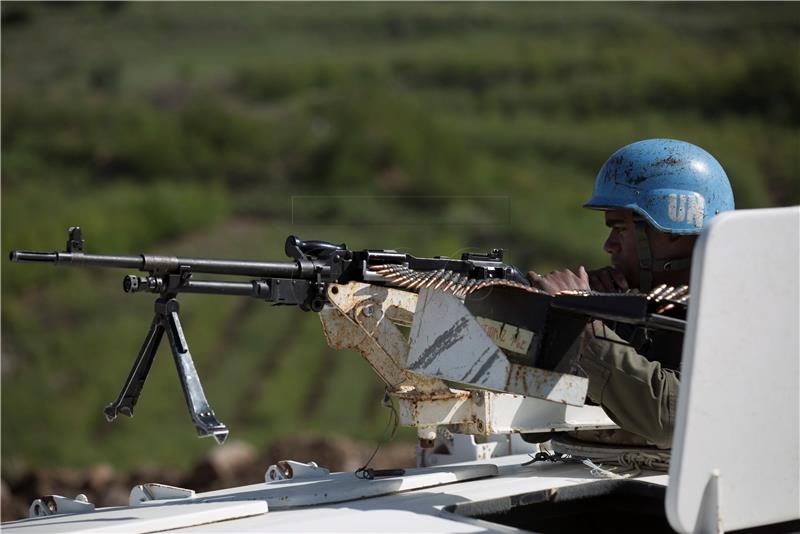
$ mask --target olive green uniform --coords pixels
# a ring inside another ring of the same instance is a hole
[[[629,329],[619,328],[617,332],[604,325],[600,328],[590,327],[593,332],[584,336],[579,363],[589,379],[588,398],[601,405],[609,417],[623,429],[641,436],[661,448],[670,448],[676,415],[682,335],[668,332],[648,333],[640,329]],[[626,342],[619,334],[631,340]]]

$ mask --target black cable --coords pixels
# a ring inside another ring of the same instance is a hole
[[[356,477],[361,479],[370,480],[380,476],[399,476],[404,474],[404,470],[400,469],[386,470],[376,470],[368,467],[378,452],[383,443],[391,440],[395,437],[399,424],[399,417],[388,390],[389,389],[385,389],[383,399],[381,405],[390,409],[389,417],[386,427],[383,432],[384,436],[378,443],[376,447],[364,465],[356,470],[354,473]],[[391,431],[387,438],[386,435],[391,426]]]

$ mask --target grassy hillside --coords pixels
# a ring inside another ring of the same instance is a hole
[[[482,4],[2,3],[2,249],[62,249],[67,226],[82,225],[89,251],[128,254],[145,252],[252,259],[282,259],[286,234],[346,243],[353,248],[395,248],[421,255],[457,255],[464,250],[504,247],[510,262],[547,271],[559,265],[602,265],[604,229],[598,214],[580,209],[604,160],[618,147],[645,137],[675,137],[699,144],[719,158],[731,178],[739,208],[800,204],[800,10],[793,3],[605,4]],[[71,466],[106,460],[121,468],[143,462],[186,465],[214,444],[194,438],[168,350],[160,352],[134,419],[105,423],[100,410],[118,394],[151,318],[152,299],[120,292],[121,272],[93,272],[5,263],[2,267],[2,467],[9,470],[25,463]],[[238,299],[182,296],[185,330],[209,400],[234,437],[262,445],[282,434],[309,431],[376,440],[384,426],[380,386],[358,354],[329,350],[315,315]]]

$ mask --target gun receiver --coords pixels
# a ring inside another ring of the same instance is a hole
[[[123,277],[123,290],[127,293],[156,293],[155,312],[151,325],[129,374],[116,400],[105,407],[104,414],[110,422],[119,415],[132,416],[162,338],[167,334],[188,409],[199,437],[212,436],[221,444],[230,432],[216,417],[206,398],[185,338],[179,316],[178,293],[195,293],[251,297],[278,305],[297,305],[305,311],[321,312],[329,303],[328,285],[358,282],[401,288],[414,292],[425,287],[436,287],[461,297],[488,285],[504,285],[530,289],[525,276],[515,267],[503,263],[503,250],[495,249],[485,254],[464,253],[460,260],[445,257],[419,258],[392,250],[349,251],[344,243],[339,245],[322,241],[303,241],[295,236],[288,236],[284,249],[291,261],[273,262],[195,258],[143,254],[134,256],[88,254],[84,252],[85,242],[79,227],[71,227],[64,252],[10,251],[11,262],[50,263],[56,265],[129,269],[145,272],[146,276],[130,274]],[[251,278],[247,281],[199,280],[192,277],[199,273]]]

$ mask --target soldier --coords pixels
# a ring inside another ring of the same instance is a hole
[[[710,218],[721,212],[735,209],[730,183],[723,169],[713,156],[699,147],[685,142],[667,139],[652,139],[637,142],[620,149],[607,160],[597,176],[592,198],[583,206],[605,211],[605,222],[611,231],[603,247],[610,256],[611,266],[588,273],[582,265],[576,274],[569,270],[555,271],[544,277],[532,271],[527,274],[533,285],[553,294],[566,289],[591,289],[604,292],[639,291],[646,292],[661,284],[675,286],[689,283],[692,250],[697,237]],[[632,327],[595,321],[586,326],[579,364],[589,378],[588,398],[602,406],[608,416],[622,428],[662,448],[670,448],[673,433],[679,382],[679,374],[683,335],[666,332],[654,332]]]

